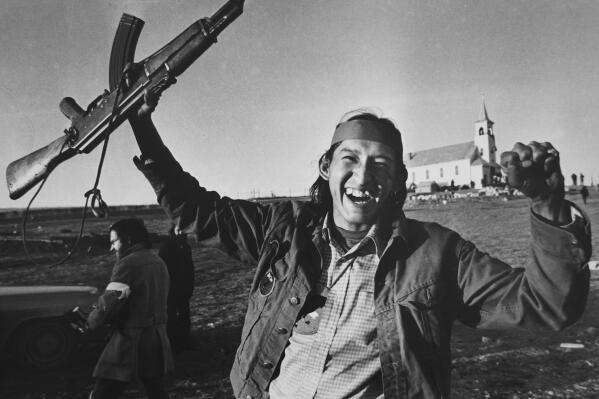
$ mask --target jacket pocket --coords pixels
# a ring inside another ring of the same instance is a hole
[[[449,341],[451,322],[451,303],[447,293],[447,286],[435,281],[433,281],[422,285],[399,297],[396,301],[397,311],[400,316],[400,334],[404,335],[407,344],[406,351],[412,352],[412,355],[418,359],[417,363],[406,365],[407,369],[413,374],[413,382],[438,394],[445,391],[444,387],[448,384],[446,376],[449,372]]]
[[[446,285],[436,281],[431,281],[420,286],[402,295],[400,294],[396,302],[400,306],[410,309],[415,320],[422,335],[428,343],[439,345],[442,334],[449,333],[444,331],[444,323],[441,322],[450,315],[451,310],[450,299],[448,298]]]
[[[286,241],[282,242],[276,239],[269,239],[266,243],[261,255],[259,259],[252,291],[257,290],[263,295],[270,295],[278,282],[284,281],[289,273],[289,263],[285,256],[288,255],[290,244]]]

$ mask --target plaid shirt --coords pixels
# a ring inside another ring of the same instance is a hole
[[[376,321],[374,311],[374,276],[382,249],[376,226],[372,227],[364,238],[345,254],[341,246],[332,239],[329,226],[329,214],[324,221],[323,233],[326,244],[322,249],[324,264],[329,266],[323,272],[318,285],[317,293],[327,297],[324,306],[309,313],[297,322],[281,363],[280,374],[270,384],[269,393],[271,399],[289,398],[300,399],[307,398],[383,398],[382,376],[376,337]]]

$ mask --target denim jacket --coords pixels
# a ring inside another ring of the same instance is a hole
[[[580,219],[569,230],[554,226],[533,215],[531,252],[526,268],[513,268],[481,251],[454,232],[435,223],[425,223],[405,218],[400,208],[388,215],[390,238],[376,271],[374,301],[385,398],[449,398],[451,369],[450,346],[452,323],[457,320],[469,326],[482,328],[541,327],[557,330],[574,323],[583,313],[589,288],[589,271],[585,264],[591,252],[589,223]],[[236,398],[264,398],[307,297],[318,281],[323,267],[321,255],[323,212],[308,202],[288,201],[266,204],[231,199],[203,189],[167,152],[163,159],[147,164],[136,158],[136,164],[152,184],[160,204],[175,222],[202,241],[207,240],[232,256],[257,266],[251,287],[241,338],[230,375]]]

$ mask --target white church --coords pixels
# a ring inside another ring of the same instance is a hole
[[[476,189],[491,184],[493,180],[501,177],[501,167],[496,161],[496,149],[493,127],[494,123],[489,117],[483,100],[481,117],[474,125],[474,140],[463,143],[455,144],[404,154],[404,161],[408,171],[408,178],[407,185],[414,187],[430,187],[434,182],[439,186],[450,186],[452,181],[456,187],[473,184]]]

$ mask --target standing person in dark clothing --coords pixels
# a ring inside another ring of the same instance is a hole
[[[159,251],[159,255],[166,263],[170,278],[170,286],[167,304],[167,333],[173,350],[178,351],[190,347],[190,315],[189,300],[192,295],[194,286],[194,266],[190,247],[187,241],[187,234],[181,232],[176,226],[172,226],[169,232],[169,237],[162,245]]]
[[[141,219],[124,219],[115,223],[109,228],[111,249],[115,251],[117,261],[112,271],[110,282],[87,319],[87,327],[92,330],[104,324],[111,324],[114,328],[112,335],[97,363],[93,375],[97,380],[90,395],[90,399],[116,399],[132,380],[139,378],[144,386],[149,399],[160,399],[169,398],[166,389],[165,377],[173,368],[173,361],[169,342],[166,333],[166,309],[169,280],[168,272],[163,261],[151,251],[148,233]]]
[[[583,202],[586,206],[588,195],[589,197],[589,192],[587,188],[583,184],[583,186],[580,191],[583,201]]]

